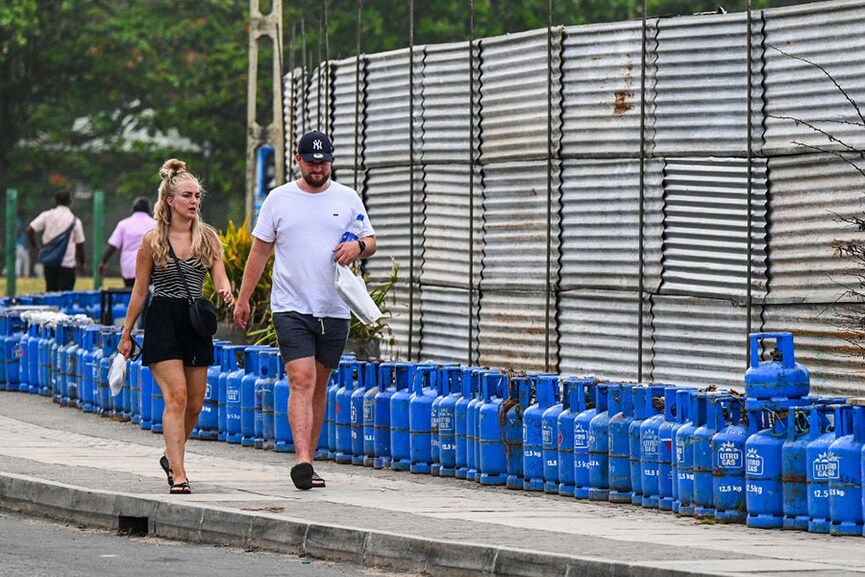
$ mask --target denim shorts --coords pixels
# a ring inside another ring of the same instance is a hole
[[[313,357],[324,366],[331,369],[337,368],[348,338],[350,323],[349,319],[327,317],[321,318],[292,311],[273,313],[273,321],[283,362],[287,362],[303,358]]]

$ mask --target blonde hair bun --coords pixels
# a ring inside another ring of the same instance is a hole
[[[172,178],[178,174],[187,171],[186,163],[177,159],[168,159],[162,166],[160,170],[160,176],[163,180]]]

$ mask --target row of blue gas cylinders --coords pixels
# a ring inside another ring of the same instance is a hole
[[[502,371],[452,365],[364,361],[345,356],[329,383],[326,419],[316,456],[339,462],[471,480],[484,484],[641,506],[759,527],[775,527],[841,535],[863,534],[863,444],[865,440],[865,409],[838,398],[809,397],[807,371],[792,362],[792,349],[766,364],[753,357],[745,388],[764,398],[744,398],[730,391],[604,382],[594,377],[561,377],[553,374],[515,375]],[[112,398],[106,377],[120,336],[118,327],[69,323],[29,326],[0,377],[0,389],[42,394],[61,404],[139,424],[142,428],[161,433],[162,399],[148,368],[129,360],[127,383],[120,394]],[[215,364],[209,368],[204,408],[193,436],[282,452],[294,450],[287,412],[289,389],[278,349],[215,341]],[[777,379],[792,367],[792,376]]]
[[[84,315],[98,322],[102,319],[104,303],[106,292],[111,292],[111,319],[124,319],[130,296],[129,292],[92,290],[90,291],[75,291],[51,292],[0,298],[0,319],[3,315],[10,314],[14,316],[29,308],[38,308],[43,307],[53,309],[72,316],[77,315]],[[0,334],[8,334],[0,326]]]

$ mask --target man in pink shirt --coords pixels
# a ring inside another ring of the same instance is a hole
[[[135,273],[136,255],[144,234],[155,226],[155,221],[150,215],[150,203],[145,197],[138,197],[133,203],[131,216],[119,221],[114,230],[107,241],[108,245],[102,257],[99,267],[99,273],[104,276],[106,264],[116,250],[120,250],[121,275],[126,287],[133,287],[135,279]]]
[[[55,193],[55,208],[44,211],[31,221],[26,231],[27,237],[39,260],[39,254],[48,242],[71,230],[62,258],[58,258],[58,262],[43,262],[46,291],[70,291],[74,289],[77,269],[83,269],[84,263],[84,252],[83,245],[85,238],[82,222],[70,210],[71,194],[64,189]],[[36,241],[36,233],[41,233],[41,247]]]

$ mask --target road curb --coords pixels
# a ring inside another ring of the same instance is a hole
[[[90,489],[8,473],[0,473],[0,508],[46,517],[69,523],[119,530],[121,518],[147,519],[148,535],[162,538],[209,544],[254,548],[276,552],[312,556],[317,558],[452,577],[485,575],[507,577],[527,577],[603,575],[607,577],[698,577],[723,575],[719,573],[696,572],[508,548],[503,548],[471,543],[458,543],[286,518],[266,511],[240,511],[192,502],[186,503],[169,502],[164,499]]]

